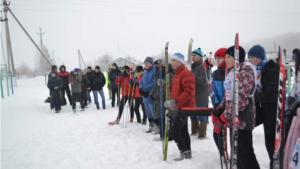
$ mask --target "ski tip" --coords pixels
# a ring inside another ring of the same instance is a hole
[[[238,49],[239,49],[239,35],[240,34],[236,33],[235,40],[235,48]]]

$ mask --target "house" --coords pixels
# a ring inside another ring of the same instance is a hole
[[[125,65],[126,65],[132,68],[133,69],[135,69],[136,66],[141,65],[143,66],[144,63],[143,62],[139,62],[133,61],[120,57],[121,58],[118,58],[108,63],[107,62],[108,67],[112,67],[110,66],[114,63],[116,63],[120,69],[121,71]]]

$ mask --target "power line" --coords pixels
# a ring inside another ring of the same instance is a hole
[[[32,9],[18,8],[14,8],[14,10],[19,10],[28,11],[35,12],[33,11],[48,12],[60,12],[79,13],[91,13],[96,14],[94,13],[103,14],[131,14],[135,15],[140,14],[149,15],[153,14],[154,15],[180,15],[205,16],[212,16],[219,17],[223,16],[238,17],[274,17],[279,18],[277,17],[290,18],[299,18],[299,16],[297,15],[293,15],[287,16],[276,14],[278,15],[269,14],[271,15],[261,15],[257,14],[249,15],[242,15],[224,14],[210,14],[206,13],[202,14],[196,13],[153,13],[143,12],[145,13],[139,12],[130,13],[128,12],[112,12],[104,11],[106,12],[94,11],[90,11],[70,10],[58,10],[40,9]]]
[[[76,2],[72,2],[44,1],[30,0],[26,0],[26,4],[27,2],[28,1],[42,3],[60,4],[71,5],[79,5],[96,6],[100,6],[121,7],[132,8],[157,9],[161,9],[176,10],[180,10],[180,11],[184,10],[202,12],[200,11],[214,12],[212,13],[219,12],[229,12],[227,11],[238,13],[257,13],[255,14],[261,13],[272,14],[270,13],[278,14],[278,11],[268,11],[248,10],[241,10],[231,9],[225,8],[227,9],[213,8],[198,8],[186,6],[163,5],[147,4],[136,3],[122,2],[101,1],[92,1],[95,2],[99,2],[97,3],[88,3]],[[298,15],[298,13],[286,12],[279,12],[291,15]],[[129,5],[139,5],[137,6],[127,6]],[[98,4],[100,3],[105,3],[103,4]],[[115,4],[110,4],[112,3],[117,3]]]

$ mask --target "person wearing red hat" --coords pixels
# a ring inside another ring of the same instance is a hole
[[[213,93],[212,103],[214,107],[218,107],[221,102],[223,99],[225,90],[224,89],[225,74],[226,64],[225,60],[226,54],[225,55],[227,48],[220,48],[215,52],[214,57],[216,61],[217,65],[217,70],[215,70],[212,74],[212,79],[210,87],[212,89],[210,89]],[[222,157],[223,161],[225,159],[223,147],[223,141],[219,142],[218,137],[223,135],[222,131],[221,130],[219,134],[218,134],[215,132],[213,132],[213,136],[216,144],[218,148],[219,152]]]

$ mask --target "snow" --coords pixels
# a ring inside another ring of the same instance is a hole
[[[45,104],[44,101],[49,92],[45,85],[44,77],[35,77],[37,78],[19,80],[14,95],[7,97],[5,89],[5,98],[1,100],[1,168],[6,169],[73,169],[86,168],[90,169],[107,168],[154,168],[152,169],[167,168],[182,169],[187,167],[191,169],[195,168],[200,169],[220,169],[218,152],[214,142],[212,134],[213,128],[210,122],[207,131],[207,138],[203,140],[198,140],[196,136],[191,136],[193,159],[176,162],[172,159],[178,157],[179,153],[175,141],[169,142],[168,157],[168,161],[163,161],[162,148],[162,143],[154,140],[160,136],[144,133],[149,127],[135,123],[129,123],[127,128],[122,127],[122,124],[109,127],[108,122],[114,120],[117,115],[117,109],[110,106],[110,100],[106,99],[107,110],[97,110],[95,105],[91,104],[85,112],[79,112],[78,115],[71,115],[71,105],[64,106],[62,112],[57,114],[50,110],[49,104]],[[253,133],[254,147],[257,158],[262,169],[267,169],[269,162],[267,152],[264,145],[264,138],[262,126],[258,126]],[[105,95],[108,96],[106,88]]]

